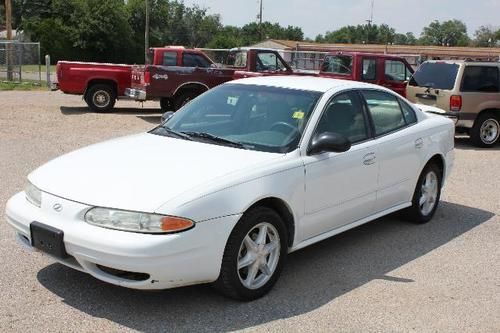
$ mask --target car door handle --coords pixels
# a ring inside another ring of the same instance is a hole
[[[366,155],[365,155],[363,159],[363,163],[366,165],[371,165],[375,163],[376,162],[376,158],[375,153],[370,153]]]
[[[420,149],[424,146],[424,142],[422,138],[418,138],[420,139],[415,140],[415,148]]]

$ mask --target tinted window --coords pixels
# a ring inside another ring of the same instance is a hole
[[[343,135],[349,139],[353,143],[362,141],[368,138],[367,129],[362,109],[358,99],[355,95],[347,94],[348,93],[336,96],[327,106],[319,122],[316,130],[318,133],[329,132],[338,133]]]
[[[366,100],[374,125],[376,135],[381,135],[398,129],[406,125],[404,117],[397,99],[395,96],[383,92],[375,91],[364,91],[362,93]]]
[[[166,66],[176,66],[177,64],[177,52],[164,52],[163,57],[163,65]]]
[[[352,56],[340,55],[334,56],[326,56],[323,62],[321,71],[331,73],[345,75],[350,75],[352,72],[352,64],[353,60]]]
[[[423,63],[416,71],[411,79],[409,84],[412,86],[429,87],[437,89],[441,89],[450,90],[454,87],[459,67],[459,64],[451,64],[442,62],[444,63]]]
[[[464,71],[461,91],[468,92],[499,92],[499,72],[497,67],[487,66],[467,66]]]
[[[388,81],[392,81],[403,82],[409,80],[409,78],[411,74],[404,63],[402,61],[392,60],[386,60],[385,63],[385,80]]]
[[[184,53],[183,56],[183,62],[184,66],[189,67],[199,67],[206,68],[211,66],[211,64],[207,59],[200,55],[196,54]]]
[[[363,59],[362,64],[362,80],[375,80],[376,78],[376,59]]]
[[[403,113],[406,123],[409,124],[416,123],[417,121],[416,115],[414,110],[408,104],[402,100],[400,100],[400,103]]]

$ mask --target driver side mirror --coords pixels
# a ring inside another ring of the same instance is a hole
[[[162,123],[166,121],[171,118],[174,114],[174,112],[172,111],[168,111],[166,112],[162,115],[161,120]]]
[[[348,151],[351,147],[351,143],[348,138],[338,133],[328,132],[324,132],[318,134],[314,136],[310,145],[307,151],[307,155],[314,155],[319,154],[325,152],[334,152],[339,153]]]

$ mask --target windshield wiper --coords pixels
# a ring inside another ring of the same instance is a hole
[[[246,147],[244,144],[226,139],[221,137],[216,136],[209,133],[203,132],[180,132],[183,134],[188,136],[192,138],[199,138],[222,144],[233,147],[246,149]]]
[[[164,130],[162,131],[166,132],[166,135],[179,138],[186,140],[192,141],[192,138],[188,135],[181,132],[178,132],[167,127],[163,126],[160,126],[156,129]]]

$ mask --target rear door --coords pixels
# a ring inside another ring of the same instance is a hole
[[[457,79],[460,75],[460,64],[455,63],[439,62],[432,61],[423,63],[417,70],[411,78],[407,87],[407,98],[414,103],[434,106],[442,109],[446,111],[450,111],[450,98],[454,92],[459,90],[455,88],[460,84]]]
[[[378,68],[378,62],[376,57],[364,56],[358,58],[359,60],[358,69],[358,73],[359,81],[367,82],[369,83],[376,84],[380,84],[380,74]]]

